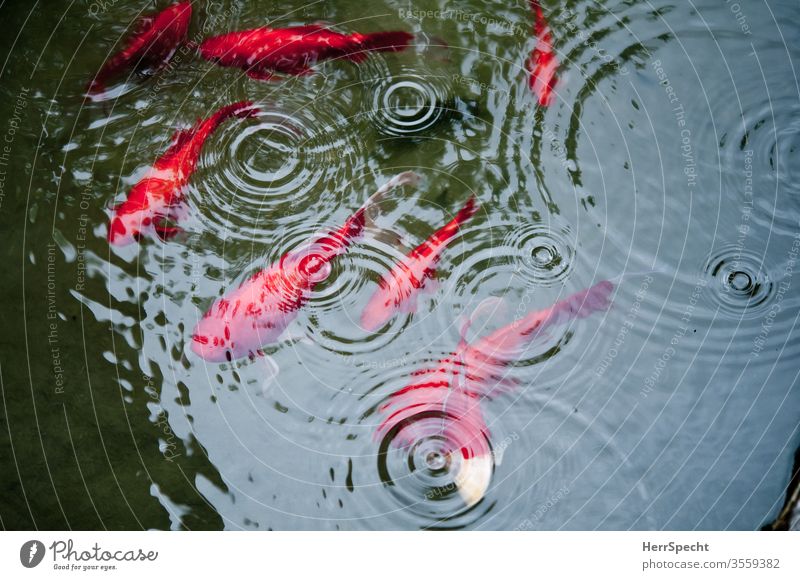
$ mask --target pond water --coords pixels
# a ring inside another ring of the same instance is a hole
[[[798,253],[800,246],[800,87],[795,70],[800,17],[797,2],[543,1],[559,64],[553,103],[543,108],[528,87],[525,61],[536,45],[528,2],[435,2],[321,2],[221,0],[195,5],[189,37],[195,39],[268,24],[280,27],[322,22],[341,32],[408,31],[415,37],[406,51],[373,53],[361,63],[333,60],[314,65],[315,74],[263,82],[179,50],[166,70],[113,83],[104,98],[84,101],[84,87],[140,14],[155,11],[150,2],[6,3],[0,104],[2,253],[6,262],[0,310],[4,457],[2,523],[6,528],[83,529],[757,529],[779,513],[798,441]],[[604,280],[615,282],[612,307],[549,329],[505,370],[516,385],[481,402],[494,461],[490,487],[471,507],[453,491],[454,462],[428,441],[399,448],[375,435],[388,397],[456,349],[466,319],[470,341]],[[421,183],[393,190],[372,213],[364,234],[338,259],[279,341],[264,346],[264,355],[219,363],[202,360],[191,349],[193,329],[214,300],[325,229],[338,227],[380,186],[404,170],[418,173]],[[178,236],[117,247],[107,243],[109,213],[167,148],[174,132],[224,105],[249,98],[261,111],[255,118],[225,122],[208,138],[185,192],[187,212]],[[382,275],[457,212],[473,194],[481,207],[442,253],[435,281],[421,293],[415,312],[400,312],[376,333],[364,330],[358,319]]]

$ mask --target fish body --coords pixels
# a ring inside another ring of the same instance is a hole
[[[329,276],[333,259],[347,251],[352,242],[362,234],[365,225],[367,209],[392,188],[417,182],[418,176],[410,171],[396,176],[381,188],[338,229],[315,239],[295,250],[286,253],[275,263],[251,276],[237,289],[216,300],[197,325],[192,336],[192,351],[209,362],[224,362],[259,354],[261,347],[276,341],[308,301],[315,286]]]
[[[480,501],[488,488],[494,466],[489,441],[490,433],[482,411],[482,402],[506,384],[503,379],[504,369],[523,354],[524,348],[547,328],[609,308],[614,286],[610,281],[602,281],[589,289],[576,293],[546,309],[535,311],[471,343],[467,343],[463,335],[457,349],[448,357],[440,360],[431,368],[412,372],[413,382],[392,394],[378,410],[385,417],[375,432],[377,440],[389,436],[396,446],[410,446],[422,437],[431,436],[429,421],[436,420],[440,422],[439,436],[443,454],[457,454],[460,463],[454,481],[465,504],[471,506]]]
[[[259,112],[250,101],[242,101],[221,108],[209,117],[198,121],[192,128],[179,130],[173,137],[173,143],[129,192],[125,200],[113,208],[108,234],[110,244],[121,246],[130,244],[149,234],[155,234],[164,240],[174,235],[180,230],[170,223],[180,220],[183,207],[183,190],[195,169],[203,144],[221,123],[232,117],[246,118],[254,116]]]
[[[558,61],[552,45],[553,40],[549,25],[538,0],[529,0],[534,14],[534,32],[537,43],[528,60],[527,67],[529,74],[529,88],[537,97],[540,106],[549,106],[552,101],[557,80],[556,73],[558,66]]]
[[[276,72],[288,75],[307,75],[313,73],[312,67],[315,63],[331,59],[345,58],[354,62],[362,62],[370,51],[399,51],[404,49],[414,37],[410,33],[401,31],[381,32],[367,34],[341,34],[321,25],[307,25],[280,29],[265,27],[229,33],[210,38],[201,43],[199,50],[202,57],[223,66],[243,69],[249,77],[259,80],[269,80]]]
[[[169,61],[179,46],[186,40],[192,13],[191,2],[178,2],[153,16],[142,18],[137,29],[124,43],[122,49],[107,60],[89,84],[88,93],[92,95],[104,92],[108,81],[126,71],[154,66],[160,66]]]
[[[425,286],[427,281],[435,275],[435,267],[443,251],[458,232],[461,225],[474,215],[479,208],[473,195],[451,221],[434,233],[425,241],[413,250],[387,274],[380,279],[378,286],[361,315],[361,326],[372,333],[384,325],[399,311],[413,312],[416,307],[418,294]]]

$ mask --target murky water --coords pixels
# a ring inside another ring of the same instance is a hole
[[[438,2],[303,2],[222,1],[195,6],[190,38],[263,25],[285,26],[327,21],[343,32],[402,29],[415,34],[413,48],[397,53],[375,53],[363,63],[324,62],[314,75],[262,83],[179,50],[168,70],[113,85],[108,99],[83,103],[83,88],[147,2],[5,3],[2,82],[2,245],[4,259],[2,369],[4,463],[2,525],[12,528],[467,529],[757,529],[779,511],[798,442],[798,251],[800,247],[800,87],[795,74],[799,12],[796,2],[543,2],[560,63],[554,103],[542,109],[527,86],[525,62],[535,43],[528,2],[462,2],[441,14]],[[404,448],[375,436],[386,398],[455,349],[463,322],[489,296],[503,299],[472,321],[470,340],[605,279],[617,283],[612,309],[556,327],[533,343],[507,373],[520,384],[482,404],[494,461],[492,481],[484,499],[469,509],[452,489],[458,459],[441,454],[434,434]],[[408,169],[424,177],[418,187],[398,190],[384,199],[363,237],[341,257],[279,343],[265,347],[265,356],[219,364],[203,361],[190,350],[192,328],[216,298],[325,228],[337,227],[390,177]],[[107,244],[108,207],[121,200],[168,145],[175,130],[225,104],[245,99],[258,102],[258,118],[225,123],[206,143],[186,194],[188,214],[177,237],[116,248]],[[376,334],[363,331],[358,319],[379,278],[455,213],[473,193],[482,207],[450,245],[414,313],[400,313]]]

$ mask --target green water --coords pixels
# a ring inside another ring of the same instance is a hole
[[[629,529],[757,529],[779,511],[798,441],[798,295],[794,274],[800,209],[797,3],[772,1],[735,12],[728,3],[544,1],[560,63],[555,103],[542,109],[528,89],[524,63],[535,44],[528,2],[461,2],[448,13],[420,18],[438,2],[211,2],[195,5],[190,38],[251,27],[326,22],[343,32],[403,29],[417,35],[412,49],[372,56],[365,63],[318,63],[315,75],[264,84],[181,51],[166,71],[115,85],[111,99],[93,103],[82,99],[86,84],[140,12],[152,12],[153,2],[105,2],[0,3],[5,30],[0,42],[0,247],[5,265],[0,316],[2,487],[0,522],[7,529]],[[505,306],[472,330],[475,337],[606,278],[618,281],[612,310],[563,326],[532,347],[509,372],[521,386],[486,403],[493,448],[503,450],[485,499],[469,511],[429,494],[411,473],[387,486],[379,471],[376,408],[416,370],[449,353],[459,341],[460,320],[488,297],[504,298]],[[387,199],[368,234],[339,262],[292,327],[291,337],[266,349],[269,357],[221,365],[202,362],[188,348],[193,326],[215,298],[325,227],[337,226],[389,177],[407,169],[421,174],[424,183]],[[177,238],[112,249],[106,239],[108,213],[166,148],[174,132],[224,104],[252,98],[264,112],[258,119],[224,124],[207,142],[187,192],[190,214]],[[437,289],[423,294],[417,313],[397,316],[381,335],[360,330],[357,319],[380,275],[455,213],[473,192],[482,208],[442,258]]]

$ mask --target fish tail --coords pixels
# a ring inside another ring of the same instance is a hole
[[[544,12],[541,5],[539,0],[530,0],[530,5],[535,17],[535,27],[537,32],[547,27],[547,22],[544,16]]]
[[[180,130],[175,133],[172,144],[164,154],[156,163],[156,168],[165,167],[173,163],[179,155],[183,155],[185,159],[196,160],[200,153],[200,149],[208,136],[221,124],[226,120],[233,117],[246,118],[255,116],[260,112],[251,101],[241,101],[229,105],[223,106],[205,120],[200,120],[192,127]]]
[[[436,241],[440,243],[448,241],[458,233],[460,226],[472,217],[478,211],[479,207],[477,203],[476,196],[473,194],[450,222],[438,231],[435,235]]]
[[[245,100],[224,106],[219,109],[213,114],[212,119],[216,124],[218,124],[230,118],[235,117],[243,119],[257,116],[260,112],[258,108],[254,106],[253,101]]]
[[[400,51],[406,48],[414,37],[412,34],[404,31],[385,31],[361,35],[358,43],[358,51],[388,51],[395,52]],[[354,56],[359,56],[361,52],[354,52]]]
[[[422,177],[412,171],[407,171],[394,176],[374,193],[368,199],[344,224],[337,233],[336,236],[340,241],[339,246],[343,248],[348,246],[351,241],[360,235],[366,225],[367,211],[374,205],[382,200],[388,192],[397,187],[405,185],[411,185],[416,186]]]
[[[616,286],[609,280],[604,280],[589,288],[571,295],[543,311],[536,311],[521,319],[518,325],[522,334],[527,334],[534,331],[539,332],[546,327],[566,322],[573,319],[588,317],[595,312],[608,310],[611,304],[611,297]]]

